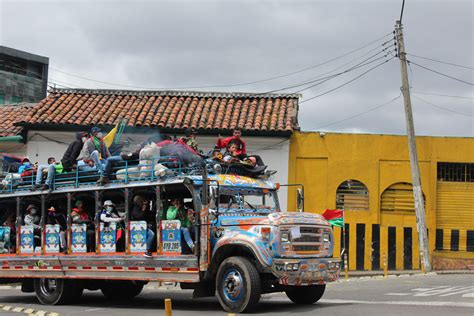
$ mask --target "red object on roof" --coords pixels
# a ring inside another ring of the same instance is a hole
[[[248,131],[289,132],[299,128],[297,122],[298,94],[265,94],[171,91],[136,91],[55,89],[21,121],[26,124],[73,125],[89,126],[94,125],[115,125],[122,117],[128,121],[127,126],[136,127],[183,129],[191,127],[198,129],[232,130],[236,125]]]

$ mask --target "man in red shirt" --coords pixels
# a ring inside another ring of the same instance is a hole
[[[230,142],[232,142],[236,144],[238,148],[237,149],[236,154],[239,158],[240,159],[244,159],[246,156],[246,144],[245,140],[241,138],[242,133],[242,129],[239,127],[235,127],[233,131],[233,136],[223,139],[219,136],[218,140],[217,141],[216,148],[227,148]]]

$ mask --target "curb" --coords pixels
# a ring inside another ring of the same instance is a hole
[[[10,312],[21,313],[31,316],[59,316],[59,313],[46,311],[42,310],[37,310],[30,308],[23,307],[17,306],[4,305],[0,304],[0,311],[6,311]]]

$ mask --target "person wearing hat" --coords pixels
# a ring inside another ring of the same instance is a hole
[[[26,214],[24,218],[24,222],[25,226],[33,226],[34,236],[34,245],[35,247],[40,245],[41,243],[41,228],[40,223],[41,219],[39,210],[38,209],[35,204],[29,204],[26,209],[27,214]]]
[[[116,239],[117,251],[124,251],[124,226],[123,224],[124,218],[119,216],[116,208],[114,203],[110,200],[106,200],[103,205],[103,207],[99,217],[100,221],[104,223],[104,227],[108,227],[109,223],[116,223]]]
[[[35,167],[30,161],[28,157],[24,157],[21,162],[22,163],[20,167],[18,169],[18,174],[22,174],[27,171],[31,171],[35,169]]]
[[[91,130],[91,135],[89,139],[84,143],[81,154],[81,158],[84,162],[90,166],[92,161],[94,166],[98,169],[99,173],[102,174],[103,168],[103,164],[107,158],[111,157],[109,150],[106,145],[102,137],[102,133],[100,127],[93,127]]]
[[[192,128],[187,128],[185,131],[185,136],[180,138],[180,141],[192,148],[197,154],[202,155],[203,155],[203,151],[199,149],[198,143],[197,143],[196,139],[196,135],[197,133],[195,129],[191,127]]]
[[[48,212],[46,216],[46,224],[53,225],[59,225],[60,229],[60,247],[63,252],[66,250],[66,233],[65,233],[67,226],[66,216],[64,214],[57,212],[55,207],[53,206],[52,206],[47,209]]]

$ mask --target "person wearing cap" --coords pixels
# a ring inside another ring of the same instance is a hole
[[[31,226],[33,227],[34,235],[34,245],[35,247],[40,245],[41,243],[41,228],[40,223],[41,219],[39,210],[38,209],[35,204],[29,204],[26,209],[27,214],[26,214],[24,218],[24,222],[25,226]]]
[[[197,154],[202,155],[203,155],[203,151],[199,149],[198,143],[197,143],[196,139],[196,135],[197,133],[195,129],[191,127],[192,128],[187,128],[185,131],[185,136],[180,138],[180,142],[181,141],[193,149]]]
[[[60,229],[60,245],[61,251],[65,251],[66,249],[66,233],[65,233],[67,226],[66,216],[64,214],[57,212],[55,207],[53,206],[52,206],[47,209],[48,212],[46,216],[46,224],[51,225],[59,225]]]
[[[30,171],[35,169],[35,167],[30,161],[28,157],[26,157],[22,159],[21,163],[22,163],[20,167],[18,169],[18,174],[22,174],[27,171]]]
[[[114,203],[110,200],[106,200],[103,205],[103,207],[99,217],[100,221],[104,223],[104,227],[108,227],[109,223],[117,223],[116,230],[117,251],[123,251],[124,241],[122,237],[124,237],[123,230],[124,232],[124,228],[123,224],[124,218],[118,215],[118,213]]]
[[[103,168],[103,164],[107,158],[111,157],[109,150],[107,146],[102,138],[102,133],[100,127],[93,127],[91,130],[91,135],[89,139],[84,143],[81,154],[81,159],[86,163],[90,165],[90,162],[93,162],[93,164],[98,170],[100,174],[102,174]]]

